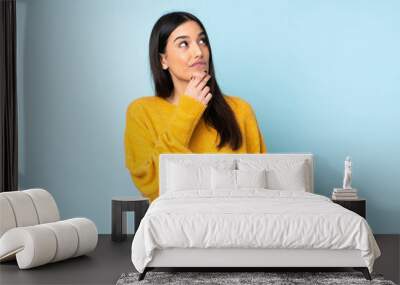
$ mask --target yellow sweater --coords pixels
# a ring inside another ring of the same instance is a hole
[[[241,130],[243,141],[242,146],[234,152],[227,144],[218,151],[219,136],[215,129],[205,124],[202,115],[206,106],[188,95],[180,95],[179,103],[175,105],[162,98],[155,96],[142,97],[135,100],[129,105],[126,115],[126,124],[124,140],[125,148],[125,163],[130,172],[133,182],[143,195],[152,201],[159,196],[159,154],[164,153],[266,153],[266,147],[251,106],[245,100],[232,96],[223,96],[234,112]]]

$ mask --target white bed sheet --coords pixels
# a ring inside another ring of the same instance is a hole
[[[132,247],[132,261],[136,269],[141,273],[152,259],[155,249],[178,248],[269,248],[280,249],[284,248],[293,249],[358,249],[370,272],[372,271],[374,260],[381,255],[370,228],[365,219],[358,215],[334,203],[326,197],[308,192],[269,190],[253,188],[236,191],[224,191],[212,192],[197,190],[165,193],[153,202],[142,220],[133,240]]]

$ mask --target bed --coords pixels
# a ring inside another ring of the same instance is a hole
[[[160,267],[166,268],[177,267],[233,267],[237,268],[274,267],[351,267],[363,272],[365,278],[370,280],[374,262],[381,254],[369,226],[364,218],[334,203],[328,198],[314,193],[313,154],[161,154],[159,168],[160,195],[150,206],[133,238],[131,255],[133,264],[140,274],[139,280],[143,279],[147,271]]]

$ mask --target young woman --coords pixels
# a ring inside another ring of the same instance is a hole
[[[215,77],[211,48],[206,31],[200,20],[193,15],[185,12],[175,12],[164,15],[155,24],[150,35],[149,52],[151,69],[155,87],[155,96],[142,97],[135,100],[128,107],[126,116],[125,145],[126,165],[136,186],[143,195],[152,201],[159,196],[158,170],[160,153],[266,153],[266,147],[251,106],[241,98],[222,94]]]

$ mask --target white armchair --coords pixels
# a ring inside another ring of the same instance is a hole
[[[77,218],[60,221],[60,217],[57,205],[51,194],[47,191],[43,189],[28,189],[30,190],[6,192],[0,193],[0,262],[16,259],[20,269],[26,269],[83,255],[95,249],[98,239],[98,234],[96,226],[91,220],[84,218]]]

